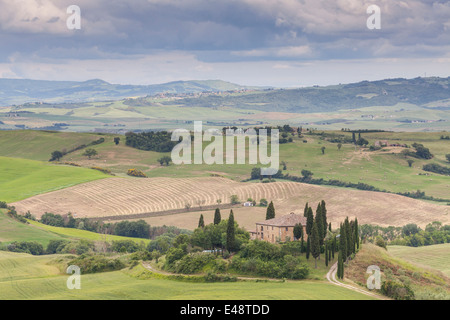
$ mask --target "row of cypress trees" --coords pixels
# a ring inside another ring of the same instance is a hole
[[[344,276],[344,264],[348,259],[350,257],[358,251],[360,246],[359,230],[358,221],[356,217],[355,220],[349,221],[348,216],[344,222],[340,224],[339,247],[338,265],[337,272],[337,277],[342,280]]]

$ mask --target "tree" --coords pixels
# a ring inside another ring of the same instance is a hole
[[[220,209],[218,208],[215,209],[214,220],[214,225],[218,225],[221,221],[221,218]]]
[[[234,217],[233,210],[231,210],[230,213],[227,225],[226,238],[226,248],[230,253],[234,248],[236,239],[235,238],[235,232]]]
[[[266,220],[272,219],[275,218],[275,211],[274,206],[272,201],[271,201],[267,208],[266,213]]]
[[[313,212],[311,207],[308,207],[307,215],[306,220],[306,232],[308,236],[311,235],[313,225],[314,221],[314,217]]]
[[[337,274],[338,279],[343,279],[344,272],[343,255],[343,254],[340,250],[338,257]]]
[[[304,168],[301,172],[302,175],[304,180],[310,180],[312,178],[313,174],[311,171],[305,169]]]
[[[355,218],[354,229],[355,227],[355,232],[354,237],[356,245],[357,250],[359,250],[360,244],[359,229],[358,222],[357,218]]]
[[[307,217],[308,209],[309,205],[308,207],[308,202],[307,202],[304,209],[304,217],[306,218]]]
[[[118,145],[120,141],[120,137],[115,137],[114,140],[115,145]]]
[[[91,157],[96,156],[98,153],[95,149],[89,148],[90,149],[86,149],[84,153],[81,155],[86,156],[89,158],[87,159],[91,159]]]
[[[251,174],[251,180],[255,180],[262,179],[261,173],[261,169],[256,167],[254,167],[253,169],[252,167]]]
[[[307,240],[306,251],[306,257],[309,261],[310,252],[311,248],[311,240],[310,238],[312,237],[308,236]]]
[[[298,240],[302,238],[303,236],[303,227],[301,223],[299,223],[295,225],[293,231],[294,238]]]
[[[311,245],[311,253],[312,255],[315,259],[315,268],[317,268],[317,258],[321,257],[320,256],[320,246],[319,231],[319,227],[316,221],[314,221],[311,235],[312,236],[307,239],[311,238],[310,247]]]
[[[170,156],[164,156],[162,157],[157,160],[160,164],[160,165],[164,165],[169,166],[172,161],[172,160]]]
[[[322,216],[323,224],[323,234],[324,238],[326,237],[327,233],[328,224],[327,219],[327,213],[326,204],[324,200],[322,200],[321,203]],[[331,232],[331,229],[330,230]]]
[[[239,200],[237,195],[231,195],[230,200],[232,205],[233,204],[239,204]]]
[[[325,152],[326,147],[324,146],[321,147],[322,154],[326,153]]]
[[[51,159],[48,161],[56,161],[54,160],[58,161],[63,157],[63,153],[60,151],[56,150],[51,153]]]
[[[260,199],[260,201],[259,205],[263,207],[267,207],[268,206],[268,202],[265,198],[261,198],[263,199]]]
[[[410,168],[411,166],[412,168],[412,164],[414,163],[414,160],[410,159],[408,159],[407,162]]]
[[[202,213],[199,219],[198,227],[200,228],[204,228],[205,226],[203,214]]]
[[[329,244],[325,243],[325,248],[324,252],[325,256],[325,264],[328,268],[328,262],[329,258],[328,251],[328,245]]]
[[[323,218],[321,204],[319,201],[319,203],[316,210],[316,214],[315,218],[314,223],[317,224],[318,234],[319,244],[322,245],[323,245],[324,233],[323,222]]]
[[[340,150],[342,146],[342,143],[338,143],[337,146],[338,150]]]
[[[339,250],[343,260],[346,260],[347,254],[347,238],[346,234],[345,225],[341,223],[339,239]]]

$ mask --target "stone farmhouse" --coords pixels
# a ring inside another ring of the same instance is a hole
[[[268,242],[275,243],[279,241],[293,241],[294,239],[293,229],[296,224],[300,224],[303,226],[304,240],[307,241],[306,228],[306,218],[300,214],[290,213],[290,214],[256,223],[256,232],[253,233],[254,239],[262,240]]]

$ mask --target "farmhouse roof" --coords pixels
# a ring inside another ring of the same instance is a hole
[[[275,218],[266,220],[261,222],[257,222],[256,224],[261,225],[265,225],[281,227],[295,226],[297,224],[301,223],[303,226],[306,225],[306,219],[303,215],[299,214],[290,213],[290,214]]]

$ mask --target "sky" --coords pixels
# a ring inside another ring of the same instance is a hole
[[[153,84],[181,80],[198,80],[219,79],[245,85],[284,87],[295,87],[317,85],[328,85],[389,78],[414,78],[420,76],[450,77],[450,1],[431,0],[197,0],[0,0],[0,78],[83,81],[97,78],[116,84]],[[80,8],[80,29],[67,28],[74,23],[74,11],[68,9],[73,4]],[[374,5],[379,8],[379,14],[367,9]],[[368,28],[368,19],[371,26],[379,23],[379,28]]]

